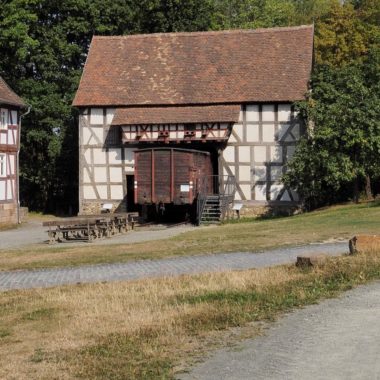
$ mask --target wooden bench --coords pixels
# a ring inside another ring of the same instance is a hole
[[[96,239],[107,238],[119,234],[125,233],[129,230],[134,228],[136,222],[138,217],[138,213],[102,213],[104,214],[92,215],[83,215],[76,217],[59,219],[43,222],[43,226],[48,227],[49,244],[66,241],[75,240],[82,240],[90,242]]]

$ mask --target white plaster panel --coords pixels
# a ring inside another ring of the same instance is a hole
[[[12,188],[14,188],[14,181],[12,180],[8,180],[7,183],[7,200],[12,200],[13,198],[12,192]]]
[[[270,190],[270,200],[276,200],[277,197],[279,193],[283,187],[283,185],[271,185]]]
[[[266,201],[266,185],[255,185],[255,200],[262,201]]]
[[[92,200],[97,199],[95,192],[92,186],[83,186],[83,195],[84,199],[88,200]]]
[[[278,107],[278,120],[279,122],[290,121],[291,117],[291,105],[287,104],[280,104]]]
[[[238,148],[239,158],[239,162],[250,163],[251,161],[251,148],[248,146],[239,146]]]
[[[108,199],[107,188],[107,186],[105,185],[97,185],[96,187],[98,192],[101,199]]]
[[[94,162],[94,164],[106,164],[106,152],[104,149],[98,148],[93,148]]]
[[[3,133],[0,133],[0,143],[2,144],[6,144],[7,142],[7,134]]]
[[[273,181],[277,181],[281,179],[282,175],[282,166],[272,166],[270,170],[271,170],[271,180]]]
[[[10,113],[10,120],[11,118],[10,122],[9,120],[10,124],[14,125],[18,125],[17,111],[13,110]]]
[[[291,190],[291,193],[295,202],[296,200],[298,203],[299,199],[299,196],[297,192],[293,190]]]
[[[289,160],[293,157],[295,150],[295,146],[287,146],[287,160]]]
[[[259,140],[259,125],[248,125],[246,129],[247,142],[258,142]]]
[[[8,130],[8,144],[16,144],[16,142],[14,140],[13,134],[13,130]]]
[[[295,124],[292,129],[292,133],[296,140],[298,140],[300,137],[300,126],[299,124]]]
[[[14,155],[10,155],[8,156],[10,167],[10,173],[11,175],[15,174],[15,157]]]
[[[108,124],[108,125],[112,123],[114,116],[115,112],[115,108],[107,108],[106,113],[106,124]]]
[[[236,143],[237,141],[237,140],[233,134],[231,133],[228,140],[229,143]]]
[[[233,129],[233,130],[238,137],[242,142],[243,139],[243,125],[241,124],[234,124]]]
[[[289,124],[281,123],[283,124],[279,124],[278,129],[278,140],[282,140],[285,134],[288,130],[289,126]]]
[[[109,149],[109,154],[108,152],[109,158],[109,164],[122,164],[121,148],[114,148],[113,149]]]
[[[228,166],[229,169],[233,176],[234,174],[235,176],[235,166]],[[230,175],[226,168],[224,166],[223,170],[223,174],[226,175]]]
[[[101,108],[91,108],[90,124],[98,124],[103,125],[103,109]]]
[[[289,195],[289,193],[286,189],[281,198],[281,201],[291,201],[291,199]]]
[[[257,162],[265,162],[267,161],[266,157],[266,153],[267,149],[266,146],[255,146],[254,149],[254,161]]]
[[[270,160],[271,162],[282,163],[282,147],[280,146],[271,146],[270,149]]]
[[[82,130],[82,141],[83,145],[89,145],[90,143],[91,137],[92,137],[90,128],[86,127],[83,127]]]
[[[110,181],[113,182],[122,182],[122,168],[114,167],[110,167]]]
[[[134,149],[129,148],[125,148],[125,163],[128,164],[134,164]]]
[[[274,142],[275,140],[275,126],[273,125],[264,125],[262,126],[263,132],[263,141],[266,142]]]
[[[250,166],[239,166],[239,181],[251,181],[251,170]]]
[[[251,185],[247,184],[244,184],[240,185],[240,187],[246,199],[247,200],[251,200],[252,196],[251,195]]]
[[[110,186],[111,194],[111,199],[116,200],[122,200],[124,197],[123,186],[119,185],[112,185]]]
[[[83,182],[85,183],[89,183],[91,182],[89,174],[87,169],[85,167],[83,170]]]
[[[223,154],[223,158],[228,162],[235,162],[235,148],[232,146],[228,146],[224,149]]]
[[[85,161],[87,164],[91,164],[92,163],[91,160],[91,151],[90,149],[86,149],[85,151],[84,149],[84,157]]]
[[[234,199],[235,201],[239,201],[242,200],[240,195],[238,191],[236,191],[235,194],[235,198]]]
[[[257,181],[266,181],[266,166],[261,166],[259,165],[254,167],[254,180]]]
[[[93,128],[92,129],[93,133],[96,137],[98,141],[95,140],[93,143],[95,144],[100,142],[100,143],[104,142],[104,131],[103,127],[95,127]]]
[[[95,182],[107,182],[107,172],[106,167],[95,167],[93,168],[94,178]]]
[[[246,110],[246,121],[251,122],[259,122],[259,106],[257,105],[247,105]]]
[[[270,121],[275,121],[274,105],[263,105],[262,110],[262,120],[265,121],[269,122]]]
[[[5,188],[6,181],[1,181],[0,179],[0,200],[4,200],[6,199]]]
[[[244,111],[240,110],[239,115],[239,120],[238,118],[239,122],[243,122],[243,112]]]

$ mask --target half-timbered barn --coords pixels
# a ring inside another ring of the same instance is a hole
[[[20,143],[19,141],[20,125],[20,111],[25,105],[21,98],[15,94],[0,76],[0,224],[15,223],[19,221],[19,207],[18,196],[19,192],[18,177],[18,155]]]
[[[286,169],[286,163],[293,154],[296,142],[303,130],[302,122],[295,112],[293,104],[306,96],[312,66],[313,26],[299,26],[282,28],[209,32],[157,34],[93,38],[78,90],[73,103],[80,111],[79,122],[80,176],[79,181],[80,213],[98,213],[104,203],[111,204],[114,210],[134,210],[135,203],[160,204],[165,199],[178,204],[192,194],[191,200],[196,197],[205,178],[212,175],[217,177],[219,189],[221,184],[234,181],[234,199],[246,208],[271,205],[292,206],[298,203],[298,194],[282,185],[281,178]],[[187,156],[179,154],[180,150],[207,153],[208,168],[202,169],[189,163]],[[175,171],[190,173],[182,179],[183,183],[176,183]],[[161,200],[162,190],[168,193]]]

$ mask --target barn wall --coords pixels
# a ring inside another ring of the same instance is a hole
[[[231,134],[227,145],[220,158],[220,173],[235,175],[237,182],[236,200],[247,204],[262,204],[275,202],[298,203],[298,196],[295,192],[285,189],[281,182],[281,176],[285,171],[286,163],[293,155],[296,143],[303,130],[302,124],[295,114],[293,107],[289,104],[253,104],[242,106],[239,122],[233,125]]]
[[[79,213],[84,214],[99,213],[103,203],[111,203],[113,206],[113,211],[125,211],[126,205],[124,198],[126,194],[126,175],[134,173],[134,166],[133,147],[125,148],[121,143],[120,138],[115,139],[109,137],[113,135],[119,132],[112,129],[115,127],[110,127],[114,114],[115,110],[110,108],[94,108],[90,109],[83,109],[79,118],[79,200]]]

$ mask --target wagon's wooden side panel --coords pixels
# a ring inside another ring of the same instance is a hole
[[[192,203],[197,194],[197,185],[199,178],[212,174],[212,166],[209,153],[204,152],[171,148],[155,148],[151,149],[146,149],[135,152],[135,177],[136,181],[135,198],[136,203],[140,204],[163,203],[173,203],[177,205]]]

